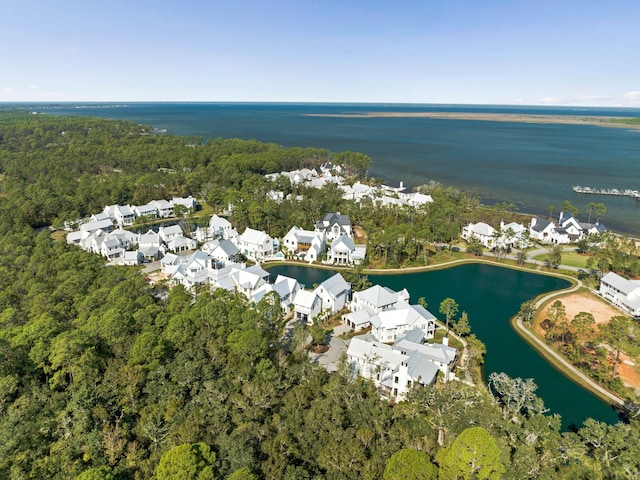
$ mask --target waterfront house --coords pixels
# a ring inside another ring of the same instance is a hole
[[[496,231],[493,227],[483,222],[476,223],[471,223],[463,227],[461,237],[468,242],[474,238],[480,241],[484,247],[490,249],[495,247],[496,237],[495,238]]]
[[[555,223],[540,217],[534,217],[531,221],[529,228],[530,234],[530,239],[538,241],[542,243],[553,243],[555,229],[557,227]]]
[[[370,317],[370,323],[372,327],[371,333],[378,341],[385,342],[394,342],[406,331],[416,329],[420,329],[427,338],[432,338],[435,334],[435,316],[420,305],[411,305],[404,301],[400,301],[392,308],[383,311]]]
[[[367,289],[358,292],[354,292],[349,307],[352,312],[364,310],[374,315],[386,310],[394,308],[400,301],[409,302],[410,296],[406,289],[396,292],[386,287],[375,285]]]
[[[289,254],[307,261],[317,261],[324,251],[326,247],[324,234],[319,232],[306,230],[293,226],[283,238],[283,245]]]
[[[335,239],[331,244],[327,254],[327,259],[326,263],[336,265],[350,265],[359,264],[364,260],[366,253],[366,246],[362,245],[356,246],[353,240],[343,233],[339,238]]]
[[[247,227],[243,234],[237,237],[235,240],[236,245],[241,253],[247,258],[257,262],[266,260],[275,254],[277,250],[277,243],[267,234],[263,231],[255,230]]]
[[[321,283],[313,292],[322,300],[321,310],[336,313],[345,307],[351,296],[351,284],[345,281],[340,273],[337,273]]]
[[[610,272],[601,278],[599,292],[603,297],[635,318],[640,320],[640,280],[628,280],[614,272]]]
[[[353,371],[360,376],[372,380],[383,396],[400,400],[404,400],[407,394],[412,388],[435,383],[439,370],[445,381],[453,378],[452,370],[455,363],[457,350],[444,344],[423,344],[424,338],[421,331],[407,331],[393,346],[371,340],[366,336],[352,338],[347,351],[347,359]]]

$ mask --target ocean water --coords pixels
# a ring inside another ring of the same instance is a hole
[[[640,236],[640,201],[627,197],[584,195],[574,193],[571,188],[576,185],[606,188],[640,189],[640,131],[584,125],[563,125],[419,118],[353,118],[307,116],[311,114],[329,114],[401,111],[471,112],[640,117],[640,109],[604,108],[568,108],[450,105],[335,104],[164,103],[132,103],[128,104],[27,104],[27,108],[41,113],[83,115],[130,120],[166,130],[171,134],[200,136],[204,138],[233,137],[273,142],[286,146],[320,147],[335,151],[351,150],[368,154],[374,159],[370,174],[392,185],[403,181],[409,188],[434,181],[474,192],[486,205],[501,202],[513,203],[520,212],[548,215],[549,205],[554,205],[554,215],[558,214],[563,200],[568,200],[580,210],[579,218],[587,220],[587,202],[603,202],[608,210],[600,222],[619,232]]]

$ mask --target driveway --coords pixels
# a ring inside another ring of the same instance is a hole
[[[309,352],[309,356],[312,362],[325,367],[328,372],[333,372],[337,370],[339,361],[343,353],[346,353],[348,345],[348,341],[344,341],[337,336],[350,331],[350,328],[345,325],[341,324],[333,329],[333,332],[330,336],[329,348],[326,352],[319,354]]]

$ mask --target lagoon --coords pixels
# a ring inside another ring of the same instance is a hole
[[[588,417],[614,425],[619,419],[616,411],[608,404],[567,378],[544,359],[522,339],[511,326],[510,320],[519,310],[521,303],[544,293],[569,287],[569,282],[560,278],[479,263],[472,263],[446,269],[415,273],[380,275],[369,275],[370,282],[398,290],[405,288],[410,292],[412,303],[417,303],[418,298],[425,297],[431,312],[440,317],[438,310],[441,301],[450,296],[460,304],[460,310],[468,313],[472,330],[487,346],[484,371],[485,381],[492,372],[506,372],[510,377],[533,378],[539,387],[537,392],[551,412],[561,415],[563,429],[580,426]],[[280,274],[295,278],[309,287],[333,275],[335,271],[305,267],[280,265],[271,267],[269,271],[273,277]]]

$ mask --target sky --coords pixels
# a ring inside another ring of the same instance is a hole
[[[640,107],[640,0],[397,0],[174,0],[107,0],[0,0],[0,102],[116,102],[120,101],[249,102],[341,102],[548,105]]]

